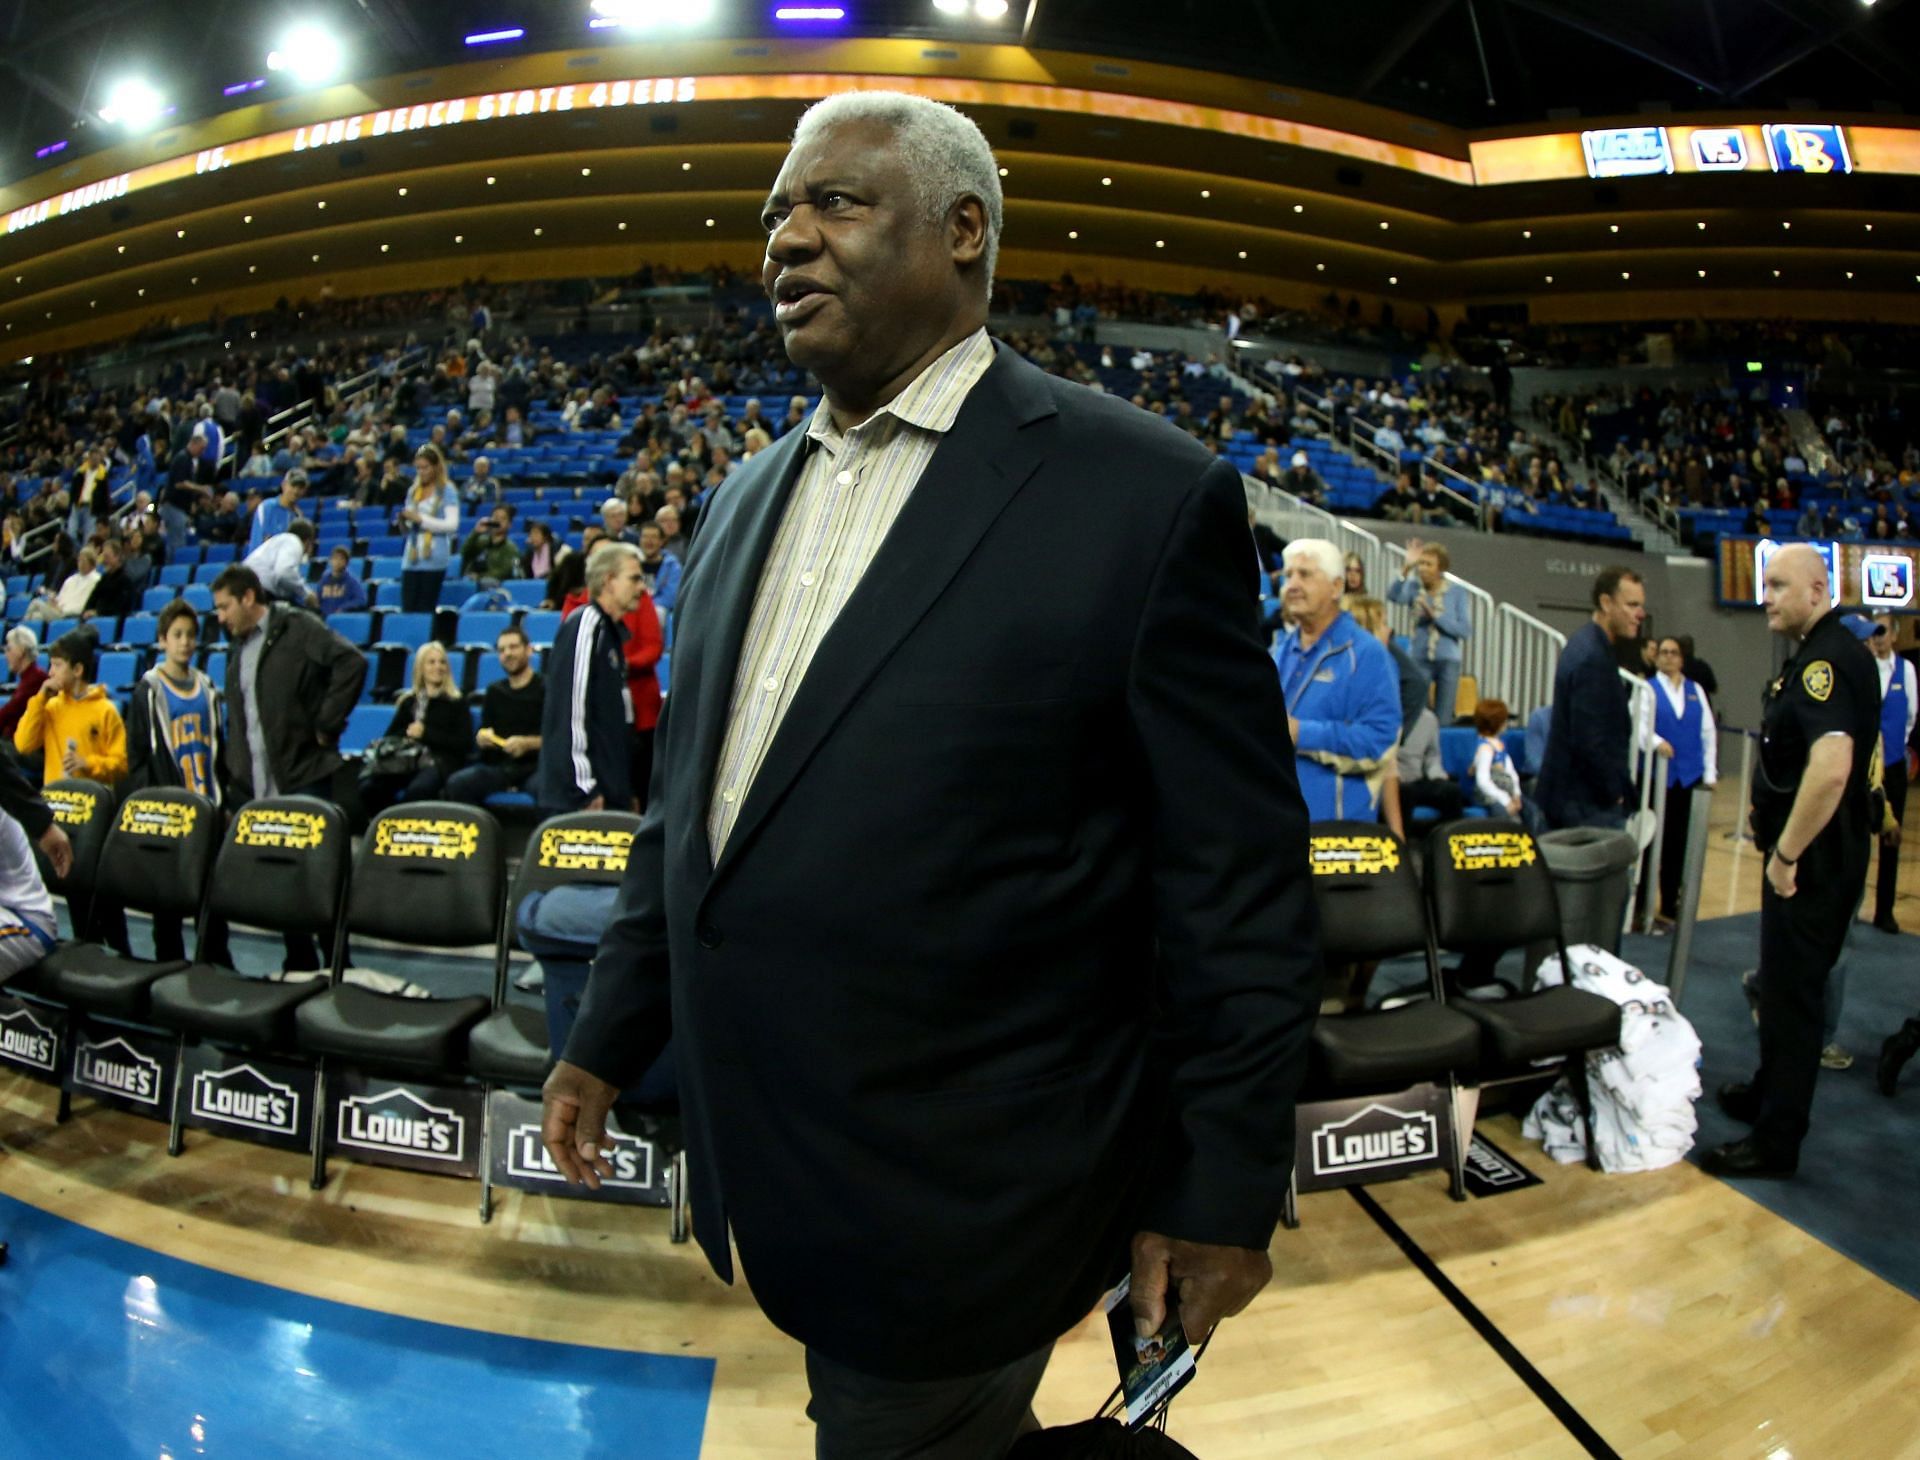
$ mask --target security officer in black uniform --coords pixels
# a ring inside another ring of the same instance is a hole
[[[1752,1135],[1709,1152],[1702,1168],[1727,1176],[1791,1177],[1809,1121],[1820,1054],[1826,985],[1864,891],[1869,858],[1869,765],[1878,736],[1879,684],[1872,656],[1831,609],[1829,576],[1824,556],[1808,544],[1780,548],[1766,566],[1763,597],[1770,627],[1799,643],[1765,697],[1760,761],[1753,788],[1750,826],[1766,858],[1763,886],[1758,1008],[1761,1064],[1751,1083],[1723,1086],[1718,1101],[1728,1114],[1753,1127]]]

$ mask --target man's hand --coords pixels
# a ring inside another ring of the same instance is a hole
[[[567,1182],[598,1189],[602,1178],[611,1178],[615,1171],[603,1151],[606,1139],[606,1117],[619,1093],[617,1087],[564,1060],[559,1060],[543,1085],[542,1137],[546,1148]]]
[[[1797,868],[1783,861],[1777,851],[1768,858],[1766,869],[1766,877],[1776,894],[1784,899],[1793,897],[1797,890]]]
[[[1194,1243],[1143,1231],[1133,1238],[1129,1301],[1135,1320],[1136,1331],[1142,1338],[1157,1331],[1166,1318],[1165,1296],[1171,1283],[1176,1293],[1183,1328],[1189,1342],[1196,1346],[1205,1341],[1219,1320],[1239,1314],[1272,1278],[1272,1264],[1266,1252],[1237,1247]]]
[[[1668,742],[1664,738],[1656,739],[1654,750],[1662,758],[1671,758],[1674,753],[1674,747]]]
[[[62,752],[62,764],[68,775],[76,777],[84,777],[86,768],[74,745],[69,744]]]
[[[1891,849],[1899,848],[1901,840],[1901,828],[1899,822],[1894,822],[1881,834],[1881,840],[1884,847]]]
[[[38,839],[38,845],[46,856],[56,878],[64,879],[70,872],[73,864],[73,849],[68,837],[57,821],[50,824]]]

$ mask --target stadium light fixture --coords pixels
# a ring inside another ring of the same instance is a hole
[[[846,20],[846,9],[839,5],[780,5],[773,10],[773,18],[776,22],[794,24],[833,24]]]
[[[165,100],[147,81],[136,78],[119,81],[109,92],[107,101],[97,114],[106,123],[123,126],[132,132],[148,128],[164,114]]]
[[[591,7],[595,17],[588,22],[591,29],[604,29],[616,27],[653,30],[686,29],[702,25],[713,19],[714,0],[592,0]]]
[[[468,47],[475,47],[508,42],[524,38],[526,33],[524,27],[511,27],[469,34],[463,38],[463,44]]]
[[[267,78],[262,77],[234,83],[222,87],[222,94],[226,97],[233,97],[257,90],[265,86]]]
[[[344,50],[339,38],[323,27],[305,22],[287,32],[278,48],[268,54],[267,62],[269,71],[286,73],[301,85],[316,85],[331,80],[344,65]]]
[[[968,0],[933,0],[934,8],[943,14],[956,15],[964,14],[968,7]]]
[[[43,160],[65,150],[69,145],[69,141],[65,138],[36,149],[34,156],[36,160]]]
[[[1008,0],[974,0],[974,13],[981,20],[993,21],[1001,19],[1008,13],[1009,7]]]

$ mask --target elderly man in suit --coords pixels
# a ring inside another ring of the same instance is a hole
[[[824,403],[713,493],[681,585],[672,692],[658,732],[653,801],[569,1042],[546,1087],[545,1140],[570,1179],[601,1180],[609,1103],[675,1039],[695,1233],[720,1276],[732,1278],[731,1238],[769,1318],[804,1343],[821,1457],[998,1460],[1022,1431],[1052,1344],[1129,1270],[1136,1326],[1157,1329],[1171,1297],[1193,1338],[1245,1306],[1271,1276],[1267,1249],[1289,1179],[1294,1104],[1318,993],[1304,817],[1280,691],[1256,630],[1244,495],[1236,472],[1163,421],[1029,367],[984,330],[1002,207],[995,158],[974,123],[922,97],[857,92],[810,109],[767,200],[764,278],[790,358],[821,380]]]

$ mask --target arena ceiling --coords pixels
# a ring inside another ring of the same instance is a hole
[[[830,33],[987,40],[1203,68],[1378,104],[1454,126],[1473,128],[1659,110],[1828,109],[1855,112],[1920,109],[1920,7],[1907,0],[1258,0],[1014,0],[998,22],[940,13],[931,0],[842,0],[848,19]],[[381,76],[475,57],[464,36],[502,27],[524,28],[524,38],[486,53],[567,48],[587,43],[587,0],[78,0],[0,0],[0,181],[37,169],[36,150],[65,138],[67,159],[115,140],[95,114],[116,79],[143,73],[188,122],[230,106],[221,89],[265,74],[264,59],[296,21],[322,21],[346,41],[349,77]],[[777,0],[715,0],[706,33],[737,36],[805,30],[771,20]]]

